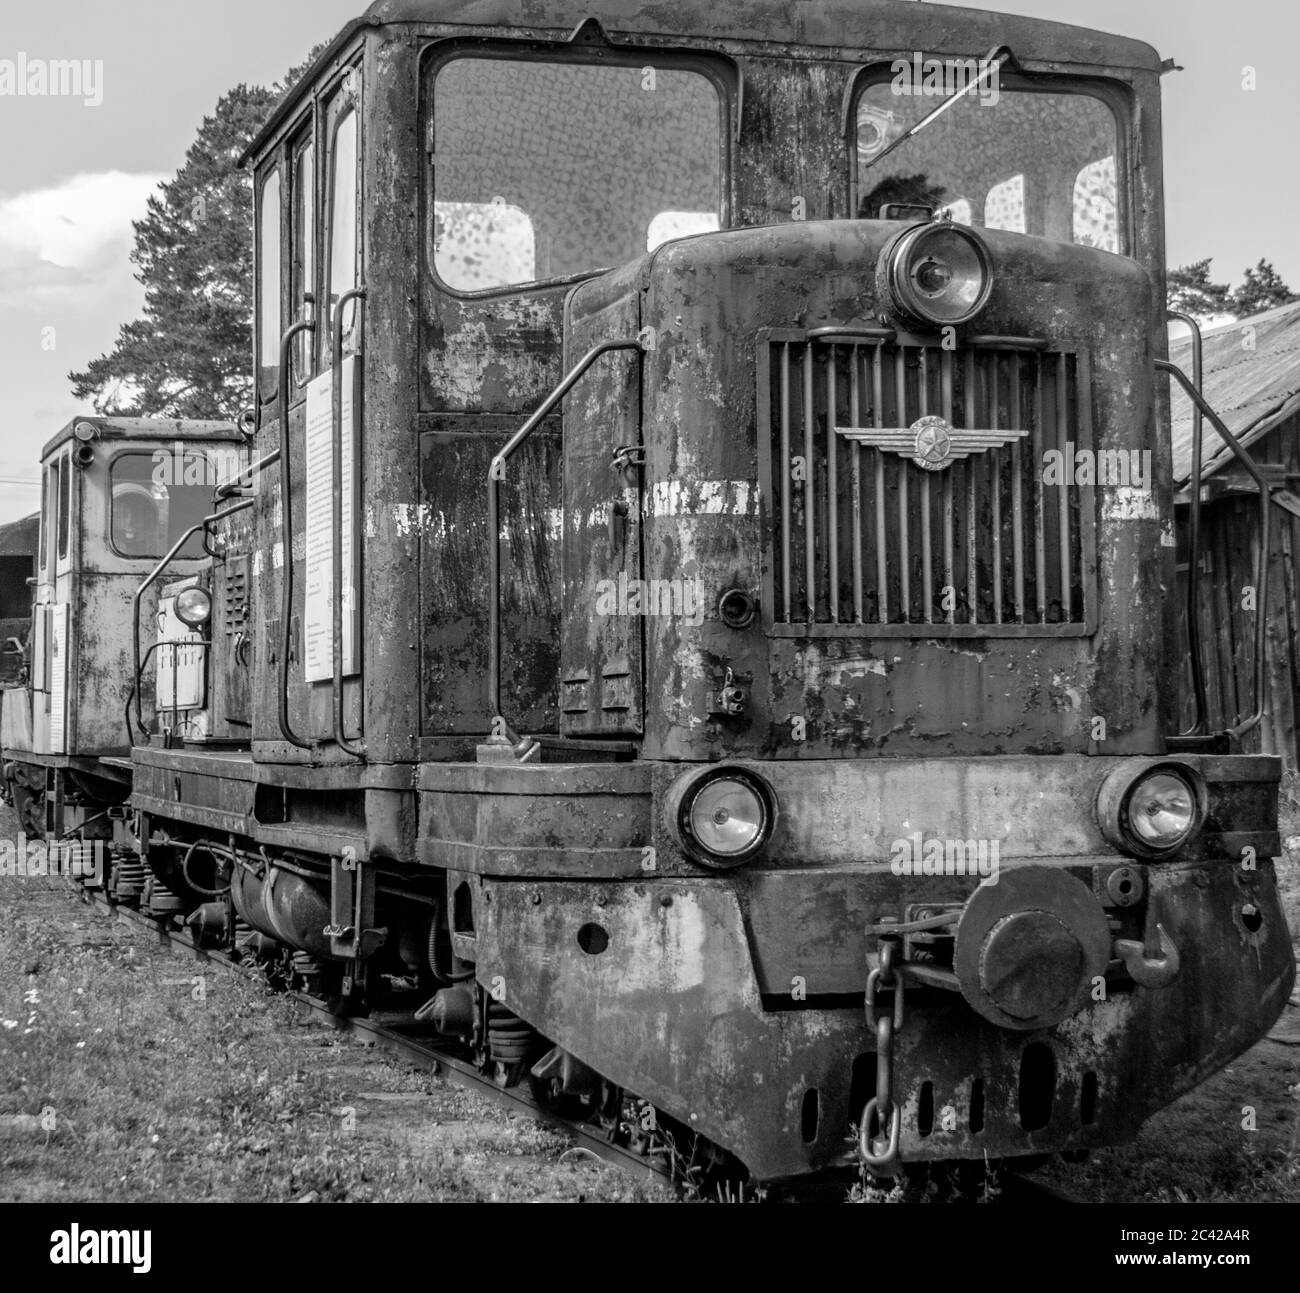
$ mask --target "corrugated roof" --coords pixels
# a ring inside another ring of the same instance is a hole
[[[1221,325],[1203,331],[1203,395],[1233,433],[1247,445],[1270,430],[1280,415],[1300,410],[1300,301],[1242,320]],[[1170,382],[1174,479],[1180,488],[1190,477],[1192,445],[1192,405],[1175,382]],[[1223,466],[1232,456],[1208,421],[1202,431],[1203,475],[1207,475]],[[1190,376],[1192,371],[1192,349],[1190,335],[1170,344],[1170,358]]]
[[[27,556],[36,554],[39,531],[40,512],[0,526],[0,556]]]

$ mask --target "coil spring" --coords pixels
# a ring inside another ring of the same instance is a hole
[[[508,1064],[519,1063],[525,1060],[536,1037],[534,1030],[528,1023],[515,1015],[502,1003],[490,1001],[488,1007],[488,1031],[489,1053],[493,1060]]]
[[[117,897],[137,897],[144,891],[146,876],[145,869],[140,859],[135,854],[121,854],[116,857],[113,876],[113,891]]]
[[[172,914],[183,911],[185,905],[183,900],[162,881],[155,876],[152,876],[148,892],[147,904],[151,913],[163,915]]]

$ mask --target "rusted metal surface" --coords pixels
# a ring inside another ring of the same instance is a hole
[[[874,1074],[873,1039],[857,1009],[797,1009],[767,1009],[752,967],[743,910],[736,894],[715,882],[669,880],[599,885],[543,881],[488,884],[478,913],[477,950],[480,977],[502,976],[509,1007],[614,1081],[637,1090],[737,1154],[760,1177],[794,1174],[841,1160],[849,1125],[858,1121],[871,1084],[860,1076],[861,1104],[855,1098],[854,1068]],[[1245,882],[1230,868],[1168,867],[1153,880],[1153,899],[1177,942],[1198,949],[1196,964],[1163,989],[1116,990],[1050,1030],[1014,1034],[982,1020],[960,1001],[913,1002],[897,1040],[898,1097],[903,1109],[902,1153],[905,1161],[975,1156],[1017,1157],[1128,1139],[1145,1118],[1251,1045],[1279,1013],[1294,980],[1294,967],[1269,865],[1263,865]],[[1240,909],[1245,898],[1265,914],[1257,934],[1235,920],[1227,937],[1220,933],[1224,909]],[[608,932],[608,950],[594,956],[582,951],[577,935],[589,923]],[[807,1090],[817,1091],[819,1115],[813,1141],[803,1140],[801,1111]],[[1044,1047],[1041,1072],[1023,1057],[1033,1046]]]
[[[716,599],[730,587],[770,593],[774,553],[766,544],[774,453],[754,428],[767,425],[755,404],[761,328],[777,320],[803,330],[873,319],[880,311],[873,280],[849,267],[873,264],[888,230],[877,225],[831,223],[781,226],[670,245],[649,259],[643,278],[642,326],[656,327],[658,342],[644,360],[643,415],[648,443],[643,477],[645,566],[653,575],[668,572],[699,589],[705,613],[699,625],[680,615],[644,615],[650,698],[644,753],[649,757],[695,758],[754,753],[796,758],[932,751],[937,754],[1098,751],[1090,735],[1094,716],[1106,717],[1106,753],[1156,749],[1174,702],[1174,680],[1161,673],[1162,589],[1173,554],[1160,541],[1172,525],[1170,493],[1158,450],[1150,498],[1123,488],[1090,490],[1097,544],[1083,559],[1097,564],[1101,641],[1045,640],[1026,647],[992,637],[967,643],[864,641],[766,638],[760,622],[739,633],[717,622]],[[1028,249],[1016,238],[989,232],[996,273],[994,294],[980,322],[993,333],[1043,334],[1087,350],[1092,358],[1091,433],[1100,452],[1146,447],[1151,435],[1149,357],[1117,339],[1140,334],[1151,309],[1150,284],[1136,265],[1083,248],[1056,248],[1050,280],[1019,267]],[[566,549],[567,581],[606,552],[603,577],[617,579],[620,561],[608,554],[607,513],[569,508],[575,539]],[[709,717],[706,698],[728,668],[754,676],[753,705],[741,720]],[[570,309],[582,320],[587,293],[604,310],[604,284],[577,289]],[[594,664],[572,657],[563,663],[566,677]],[[802,734],[790,734],[794,718],[804,719]]]
[[[1255,1040],[1278,1013],[1295,975],[1268,858],[1276,849],[1276,760],[1181,755],[1205,787],[1205,827],[1180,854],[1141,862],[1112,844],[1099,819],[1098,787],[1126,756],[1159,756],[1174,725],[1172,508],[1166,398],[1152,371],[1164,351],[1158,58],[1142,44],[1051,24],[927,5],[654,7],[616,1],[575,34],[587,13],[477,0],[467,6],[391,0],[345,31],[283,105],[250,152],[258,182],[311,136],[320,193],[343,100],[362,113],[358,281],[366,284],[358,451],[361,673],[343,681],[340,724],[330,682],[305,681],[305,454],[306,399],[296,384],[288,397],[287,454],[262,474],[251,530],[228,526],[210,577],[220,606],[213,695],[242,751],[137,749],[134,802],[171,856],[197,839],[226,837],[254,871],[269,860],[330,897],[330,933],[263,921],[287,945],[329,956],[352,990],[372,972],[418,968],[457,980],[463,1026],[509,1033],[510,1081],[531,1035],[735,1154],[760,1178],[795,1175],[842,1161],[872,1096],[906,1159],[1019,1156],[1110,1143]],[[725,127],[720,232],[673,241],[590,279],[476,294],[454,292],[434,274],[439,128],[432,109],[439,68],[467,36],[542,43],[633,67],[674,50],[710,69]],[[888,306],[875,265],[897,224],[859,219],[845,136],[861,69],[916,50],[973,54],[1010,44],[1023,74],[1105,77],[1120,131],[1122,255],[986,229],[995,285],[985,308],[955,338],[909,330]],[[713,870],[681,836],[685,781],[719,760],[770,788],[771,841],[746,867]],[[893,493],[861,490],[884,451],[837,445],[838,423],[878,433],[888,399],[899,422],[941,413],[964,435],[992,420],[999,475],[982,458],[919,490],[919,468],[890,466]],[[1151,451],[1148,491],[1086,485],[1044,509],[1033,482],[1037,454],[1071,441],[1111,455]],[[538,763],[473,761],[489,730],[486,545],[500,543],[505,584],[500,709],[526,735],[544,738]],[[643,349],[596,365],[509,464],[497,533],[486,520],[487,467],[578,357],[596,346],[637,335]],[[293,501],[294,604],[282,605],[279,533],[286,490]],[[929,618],[939,579],[965,589],[965,619]],[[926,871],[923,844],[957,843],[971,868]],[[280,443],[279,416],[266,386],[253,457]],[[288,221],[281,230],[281,315],[295,320]],[[280,669],[287,668],[289,725],[308,748],[285,742],[278,721]],[[380,916],[375,869],[409,887]],[[795,496],[785,480],[795,453],[812,465],[811,487]],[[978,562],[1014,568],[981,603]],[[240,616],[251,626],[247,665],[231,663]],[[338,729],[364,738],[364,762],[337,748]],[[873,960],[880,995],[870,1020],[861,1005]],[[1002,416],[1000,382],[1031,406]],[[653,607],[627,601],[636,583],[659,587]],[[991,489],[984,548],[974,490]],[[867,548],[895,525],[896,550]]]
[[[53,461],[74,439],[74,426],[93,427],[85,464],[73,467],[67,558],[58,561],[51,543],[44,569],[37,571],[36,600],[38,607],[67,605],[69,629],[66,683],[67,705],[66,742],[61,754],[90,757],[127,751],[123,709],[133,681],[131,608],[134,591],[162,552],[147,557],[122,555],[112,544],[111,470],[120,455],[135,453],[177,473],[175,484],[182,483],[186,452],[218,451],[217,463],[237,455],[243,441],[232,424],[220,422],[88,417],[72,421],[46,444],[43,465]],[[179,557],[169,569],[174,575],[196,574],[206,561],[203,557]],[[152,589],[141,609],[142,620],[153,623],[159,599]],[[49,712],[49,686],[34,695],[39,708]]]

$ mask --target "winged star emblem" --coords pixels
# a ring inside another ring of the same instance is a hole
[[[954,460],[1010,443],[1029,435],[1029,428],[973,429],[953,427],[944,417],[930,415],[919,418],[907,428],[835,426],[836,433],[846,438],[887,452],[910,456],[914,463],[926,470],[937,471],[947,468]]]

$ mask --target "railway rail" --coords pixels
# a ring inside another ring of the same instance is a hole
[[[559,1115],[531,1097],[526,1088],[502,1088],[477,1072],[471,1064],[442,1047],[431,1045],[429,1036],[412,1031],[421,1027],[410,1013],[393,1012],[376,1018],[337,1014],[327,1001],[298,990],[286,989],[283,994],[314,1011],[338,1031],[372,1042],[411,1061],[458,1086],[475,1091],[510,1111],[526,1113],[538,1121],[563,1129],[578,1146],[623,1169],[648,1174],[670,1185],[675,1182],[670,1168],[651,1155],[638,1153],[616,1144],[592,1128]],[[202,947],[187,933],[171,926],[168,922],[71,882],[70,886],[81,899],[155,935],[159,943],[174,952],[190,954],[198,962],[231,973],[254,977],[253,962],[238,961],[223,952]]]
[[[578,1147],[625,1171],[642,1174],[686,1194],[692,1183],[675,1170],[669,1152],[664,1149],[639,1150],[615,1143],[597,1127],[563,1116],[532,1097],[526,1086],[500,1088],[465,1059],[432,1042],[429,1033],[410,1012],[386,1012],[374,1017],[339,1014],[327,1001],[296,989],[283,989],[284,995],[315,1012],[335,1030],[375,1044],[464,1089],[472,1090],[503,1108],[565,1131]],[[175,954],[189,954],[197,963],[253,978],[255,962],[237,960],[222,952],[200,946],[188,933],[172,924],[69,879],[68,886],[78,898],[154,936],[158,944]],[[845,1171],[777,1187],[768,1193],[772,1199],[801,1202],[843,1202],[853,1178]],[[1020,1174],[1007,1174],[998,1179],[996,1200],[1005,1203],[1079,1203],[1084,1201]],[[744,1201],[744,1191],[720,1186],[714,1191],[718,1201]]]

